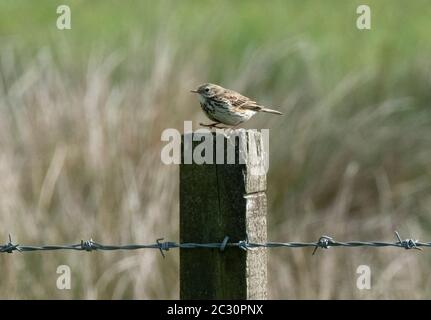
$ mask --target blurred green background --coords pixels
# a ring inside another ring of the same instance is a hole
[[[198,102],[188,91],[203,82],[214,82],[241,92],[286,113],[285,118],[258,115],[247,124],[247,128],[270,128],[270,167],[268,175],[268,238],[273,241],[315,241],[324,233],[338,240],[395,240],[393,232],[397,229],[402,236],[429,241],[431,237],[431,38],[431,6],[428,0],[405,1],[393,0],[370,1],[373,29],[363,32],[356,28],[356,9],[363,1],[94,1],[44,1],[0,0],[0,236],[6,244],[8,233],[20,244],[72,243],[91,238],[102,243],[153,243],[157,237],[178,241],[178,167],[162,165],[160,133],[167,128],[182,129],[184,120],[205,121]],[[170,250],[164,260],[156,249],[130,252],[58,252],[1,254],[0,298],[65,299],[178,298],[178,251]],[[272,249],[269,253],[269,297],[276,299],[313,299],[429,298],[431,294],[430,253],[397,249],[337,248],[311,255],[312,249]],[[57,5],[68,4],[72,12],[72,29],[61,31],[56,28]],[[57,265],[68,264],[72,271],[72,290],[56,289]],[[358,265],[369,265],[372,273],[372,290],[357,290]]]

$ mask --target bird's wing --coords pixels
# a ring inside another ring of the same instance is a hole
[[[257,112],[263,109],[264,108],[256,103],[257,102],[252,101],[249,103],[245,103],[239,106],[238,107],[238,108],[252,110]]]
[[[234,92],[226,92],[225,94],[225,98],[229,100],[232,106],[236,108],[242,108],[257,111],[261,109],[262,107],[260,106],[254,101],[238,93]]]

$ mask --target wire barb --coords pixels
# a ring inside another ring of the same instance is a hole
[[[402,240],[402,239],[397,231],[395,231],[395,234],[398,240],[398,244],[402,247],[407,250],[410,249],[422,250],[423,249],[419,247],[418,248],[416,242],[417,244],[418,240],[408,239]]]
[[[12,252],[16,250],[18,251],[21,251],[19,247],[19,244],[13,244],[12,241],[11,236],[9,233],[8,239],[9,239],[8,243],[2,246],[1,247],[0,252],[14,253]]]
[[[82,239],[81,242],[81,249],[86,251],[89,252],[95,250],[99,249],[98,248],[95,242],[94,243],[92,239],[84,241]]]
[[[250,246],[248,234],[246,232],[246,239],[244,240],[240,240],[238,243],[238,247],[243,250],[246,251],[250,249]]]
[[[315,254],[318,248],[328,249],[333,242],[334,244],[334,239],[328,236],[322,235],[316,243],[315,247],[312,254],[313,255]]]
[[[229,239],[228,235],[227,237],[226,235],[223,241],[220,246],[220,250],[222,253],[225,249]]]
[[[160,238],[156,240],[157,245],[163,258],[165,258],[165,255],[163,251],[168,251],[170,247],[171,242],[160,242],[165,239],[164,238]]]

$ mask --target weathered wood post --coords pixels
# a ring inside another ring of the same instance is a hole
[[[197,132],[183,135],[182,140],[182,161],[180,167],[180,243],[221,243],[226,235],[230,242],[236,242],[247,239],[251,242],[267,242],[266,203],[266,179],[264,141],[262,134],[254,130],[239,129],[225,135],[221,133],[208,133],[197,136]],[[227,247],[224,251],[206,248],[192,249],[180,249],[180,299],[267,299],[267,253],[265,248],[254,249],[245,251],[237,247]],[[205,155],[207,159],[213,159],[212,163],[197,164],[191,157],[192,152]],[[212,141],[212,152],[202,152],[202,141]],[[231,162],[234,154],[234,164],[227,164]]]

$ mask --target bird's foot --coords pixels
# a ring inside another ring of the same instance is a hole
[[[211,129],[213,128],[222,129],[229,128],[227,127],[218,127],[220,126],[217,126],[221,124],[219,123],[206,124],[200,123],[200,126],[207,127]]]

